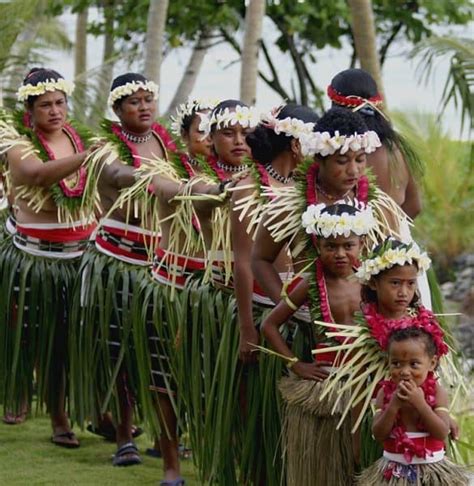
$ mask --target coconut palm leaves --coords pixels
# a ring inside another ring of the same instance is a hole
[[[469,119],[471,130],[473,126],[474,104],[473,88],[474,84],[474,42],[471,38],[439,37],[430,37],[417,45],[411,52],[411,57],[421,57],[419,67],[422,72],[422,78],[427,79],[431,76],[436,61],[440,58],[446,56],[450,56],[450,65],[447,78],[444,86],[441,103],[442,107],[441,112],[442,114],[450,101],[461,110],[461,129],[464,125],[465,118]]]

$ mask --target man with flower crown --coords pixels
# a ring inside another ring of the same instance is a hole
[[[2,345],[0,353],[2,393],[1,398],[5,408],[19,422],[26,416],[33,398],[33,380],[35,376],[38,405],[46,404],[51,417],[53,433],[51,441],[60,446],[72,448],[78,447],[79,443],[71,430],[65,409],[67,384],[68,336],[68,318],[74,282],[79,262],[95,225],[93,215],[94,193],[84,194],[86,171],[84,163],[90,152],[87,147],[89,135],[67,119],[67,100],[74,87],[55,70],[33,68],[29,73],[17,93],[18,100],[24,103],[25,110],[9,114],[3,113],[0,122],[1,153],[5,154],[7,170],[7,187],[17,225],[15,235],[4,242],[0,258],[0,272],[1,292],[0,313],[2,320],[0,341]]]

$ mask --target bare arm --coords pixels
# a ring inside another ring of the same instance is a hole
[[[113,187],[116,189],[121,189],[131,187],[135,182],[135,168],[121,162],[117,159],[110,164],[104,164],[100,176],[101,182]]]
[[[15,185],[23,185],[47,188],[63,179],[78,170],[90,152],[86,151],[66,157],[49,161],[45,163],[37,157],[33,155],[23,158],[23,147],[14,147],[8,153],[8,159],[12,177]]]
[[[401,207],[409,217],[413,219],[421,212],[422,206],[420,194],[417,183],[412,174],[410,173],[405,195],[405,200]]]
[[[395,423],[396,418],[402,404],[396,393],[393,394],[392,398],[387,407],[383,410],[384,393],[382,389],[380,389],[376,398],[376,413],[373,420],[372,427],[372,432],[377,442],[381,443],[389,437]]]
[[[283,285],[279,274],[275,268],[274,263],[286,243],[283,241],[279,242],[275,242],[262,220],[259,225],[253,247],[251,258],[251,262],[252,268],[255,278],[260,286],[269,297],[275,302],[279,301],[282,288]]]
[[[259,334],[254,325],[252,299],[254,278],[251,266],[251,254],[253,243],[251,236],[247,233],[246,229],[249,222],[247,217],[239,221],[239,213],[233,210],[234,205],[241,197],[245,197],[250,191],[246,191],[243,193],[234,193],[231,199],[231,226],[232,244],[234,255],[234,268],[233,273],[235,294],[237,302],[239,327],[240,329],[240,357],[243,362],[247,362],[254,361],[256,354],[252,345],[258,344],[259,340]]]

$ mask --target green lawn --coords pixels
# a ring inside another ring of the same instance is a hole
[[[143,464],[126,468],[112,467],[111,458],[115,450],[115,445],[87,432],[76,431],[82,447],[75,450],[69,450],[53,445],[50,441],[51,430],[48,418],[42,416],[31,419],[20,425],[13,426],[0,423],[0,486],[46,485],[50,486],[79,485],[86,486],[157,485],[162,477],[162,460],[147,457],[144,452],[147,447],[151,447],[151,440],[144,435],[137,439],[137,444],[142,454]],[[197,486],[199,483],[191,460],[183,460],[182,465],[182,474],[188,486]]]

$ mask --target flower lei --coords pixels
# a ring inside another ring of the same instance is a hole
[[[218,161],[216,157],[215,156],[211,156],[207,159],[207,163],[209,167],[213,172],[214,178],[217,177],[217,179],[221,182],[225,182],[228,178],[224,171],[219,167],[217,163]]]
[[[189,99],[187,102],[179,105],[176,110],[176,116],[171,118],[172,122],[171,126],[171,130],[177,137],[181,136],[181,132],[184,118],[196,114],[200,110],[212,110],[219,102],[218,100],[202,99]]]
[[[239,124],[244,128],[253,128],[257,126],[259,122],[259,117],[256,108],[238,105],[231,109],[227,107],[223,110],[213,111],[210,116],[204,113],[199,113],[201,120],[199,126],[199,130],[203,132],[203,138],[207,137],[211,132],[211,128],[215,125],[217,130],[230,126],[233,126]]]
[[[51,79],[44,81],[36,83],[38,84],[33,85],[29,83],[25,85],[20,86],[16,94],[18,101],[22,102],[27,100],[31,96],[39,96],[44,94],[47,92],[53,92],[58,90],[64,92],[68,96],[72,94],[74,90],[74,83],[66,80],[63,78],[56,79],[58,80]]]
[[[406,461],[410,463],[414,456],[425,459],[428,455],[432,455],[432,452],[422,444],[416,442],[408,437],[406,427],[401,423],[400,414],[397,414],[395,427],[392,429],[391,436],[395,442],[396,453],[403,454]],[[434,376],[433,372],[429,372],[427,377],[421,386],[424,394],[425,400],[430,407],[434,408],[436,404],[437,381]],[[390,380],[383,380],[380,384],[384,394],[383,403],[383,409],[385,410],[397,388],[397,384]],[[387,479],[393,476],[393,471],[387,470]],[[421,431],[423,424],[419,422],[418,427]]]
[[[152,81],[133,81],[117,87],[110,92],[108,99],[108,104],[111,108],[116,101],[124,97],[129,96],[141,89],[145,91],[148,91],[153,94],[154,101],[158,99],[159,89],[158,85]]]
[[[135,145],[131,142],[123,135],[121,127],[118,123],[112,122],[105,119],[101,126],[106,132],[108,136],[112,135],[113,139],[111,141],[119,146],[119,151],[120,159],[127,163],[129,165],[138,168],[141,166],[141,160]],[[151,129],[159,138],[163,143],[165,149],[174,152],[177,148],[166,129],[158,123],[153,123]]]
[[[404,246],[396,248],[392,248],[390,243],[392,240],[388,239],[379,251],[373,252],[363,261],[356,274],[356,276],[361,283],[368,283],[372,277],[396,265],[416,264],[420,273],[429,269],[431,261],[426,252],[422,252],[418,245],[414,242]]]
[[[422,306],[416,307],[416,315],[408,315],[400,319],[388,319],[377,311],[376,303],[364,304],[363,313],[371,335],[375,340],[383,351],[387,350],[390,335],[396,330],[412,327],[416,327],[422,329],[431,335],[436,346],[438,357],[448,353],[449,349],[444,340],[444,333],[437,321],[433,313],[429,310]]]
[[[360,236],[368,234],[375,226],[376,222],[371,209],[369,206],[359,209],[355,214],[351,214],[344,212],[339,215],[335,215],[323,212],[326,205],[321,203],[316,205],[310,205],[302,215],[302,225],[307,234],[317,235],[326,238],[331,236],[336,237],[340,235],[347,237],[352,233]]]
[[[70,188],[65,178],[49,187],[55,204],[59,207],[67,207],[71,211],[77,210],[82,203],[81,198],[84,192],[87,178],[87,169],[82,165],[77,172],[78,176],[78,180],[74,186]],[[56,159],[55,155],[49,146],[47,140],[41,132],[33,130],[28,112],[20,112],[15,113],[16,125],[19,133],[24,136],[28,137],[37,151],[40,159],[44,162]],[[68,135],[78,153],[84,151],[85,147],[82,139],[88,139],[91,135],[85,132],[80,135],[77,130],[71,124],[65,123],[62,130]]]

